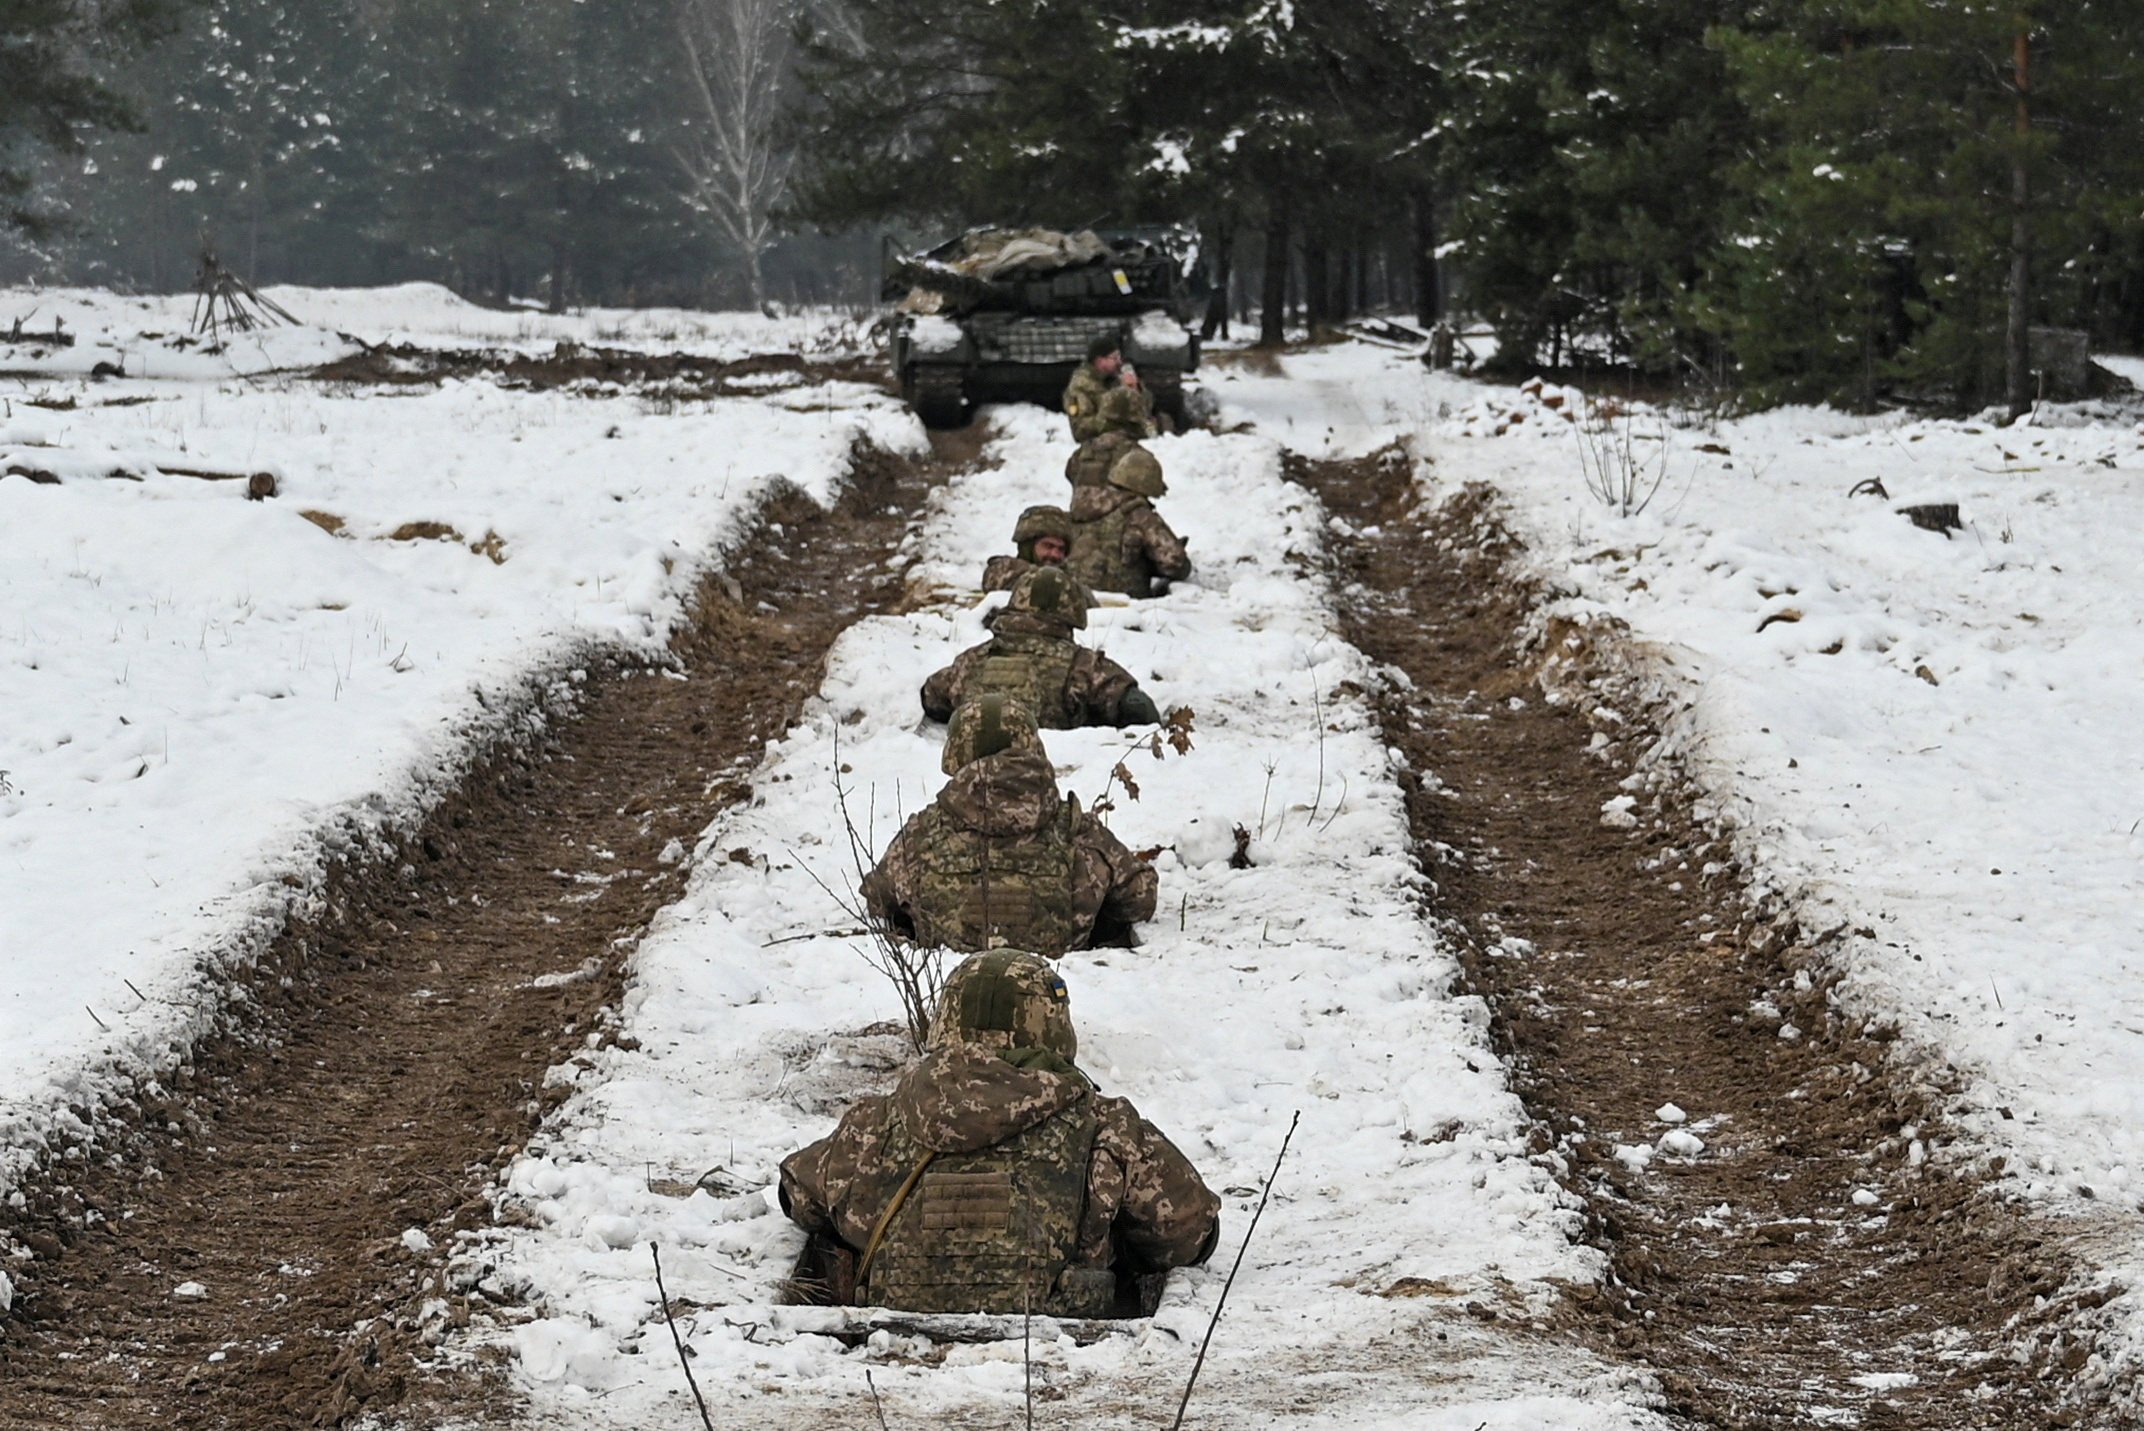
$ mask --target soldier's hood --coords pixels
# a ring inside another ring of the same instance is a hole
[[[1119,508],[1133,502],[1147,502],[1146,498],[1123,488],[1102,484],[1075,488],[1069,511],[1075,521],[1091,521],[1107,515]]]
[[[960,825],[986,835],[1007,836],[1037,831],[1057,815],[1060,797],[1046,752],[1035,749],[1015,749],[974,760],[953,775],[937,799],[942,810]]]
[[[1062,617],[1050,614],[1000,607],[986,619],[986,626],[996,636],[1029,635],[1069,642],[1073,640],[1073,624]]]
[[[1023,1069],[1007,1061],[987,1046],[953,1042],[933,1049],[901,1078],[891,1094],[891,1105],[919,1144],[942,1154],[964,1153],[996,1144],[1075,1104],[1090,1091],[1081,1081],[1042,1069]]]

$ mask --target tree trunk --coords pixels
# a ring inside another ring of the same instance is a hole
[[[1415,187],[1410,197],[1412,242],[1410,253],[1416,317],[1422,326],[1429,327],[1441,321],[1444,315],[1444,304],[1437,271],[1434,196],[1427,183]]]
[[[257,287],[261,281],[258,266],[262,197],[265,186],[262,167],[257,157],[251,167],[250,200],[249,206],[246,269],[246,282]]]
[[[2030,34],[2020,30],[2014,41],[2014,75],[2016,94],[2015,141],[2012,164],[2010,263],[2006,344],[2006,404],[2011,418],[2019,417],[2031,408],[2033,399],[2030,345],[2030,229],[2028,215],[2030,184],[2028,144],[2030,140]]]
[[[748,243],[745,253],[745,273],[750,308],[755,311],[765,311],[765,297],[762,262],[762,250]]]
[[[1266,226],[1262,281],[1259,346],[1279,346],[1285,342],[1289,283],[1291,224],[1285,201],[1274,198]]]
[[[1210,340],[1216,336],[1227,337],[1232,278],[1233,238],[1233,223],[1222,220],[1214,226],[1214,267],[1211,275],[1212,285],[1200,330],[1201,340]]]
[[[555,237],[552,244],[552,255],[547,304],[548,311],[555,315],[564,313],[566,308],[566,282],[567,260],[566,245],[563,237]]]
[[[1303,237],[1303,289],[1305,302],[1304,323],[1312,338],[1331,321],[1329,250],[1326,235],[1314,228],[1307,228]]]

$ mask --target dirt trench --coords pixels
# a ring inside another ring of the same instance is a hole
[[[1823,952],[1785,912],[1757,906],[1727,844],[1693,818],[1688,788],[1642,793],[1636,827],[1614,829],[1602,816],[1649,739],[1645,710],[1628,699],[1610,716],[1585,698],[1543,699],[1545,658],[1587,669],[1588,635],[1556,627],[1530,647],[1521,637],[1539,598],[1517,571],[1518,548],[1484,492],[1467,491],[1431,515],[1418,509],[1407,458],[1391,450],[1363,461],[1289,464],[1336,518],[1333,555],[1345,636],[1376,661],[1400,668],[1414,684],[1380,698],[1386,737],[1408,755],[1407,807],[1434,891],[1431,914],[1453,934],[1536,1122],[1535,1151],[1590,1208],[1589,1237],[1612,1258],[1607,1286],[1573,1291],[1574,1324],[1603,1351],[1653,1367],[1673,1413],[1705,1427],[2033,1428],[2117,1423],[2066,1393],[2091,1351],[2062,1321],[2105,1294],[2063,1295],[2071,1266],[2054,1234],[1943,1148],[1949,1137],[1935,1100],[1886,1058],[1885,1031],[1851,1025],[1827,1009]],[[1703,1152],[1635,1154],[1676,1127],[1656,1115],[1672,1101]]]
[[[791,386],[840,381],[877,385],[884,381],[884,359],[875,354],[836,358],[809,358],[790,352],[757,353],[740,358],[720,358],[676,351],[625,349],[561,342],[549,354],[485,348],[443,349],[405,343],[361,344],[359,351],[310,370],[307,377],[325,383],[394,387],[436,386],[450,379],[484,379],[513,390],[582,392],[597,396],[614,396],[619,387],[632,386],[652,398],[704,398],[753,395],[766,389],[768,377],[786,378]]]
[[[455,1231],[488,1221],[487,1187],[562,1094],[544,1075],[588,1041],[614,1037],[602,1012],[621,992],[626,956],[650,917],[683,889],[680,852],[721,808],[743,796],[766,739],[782,733],[817,687],[828,645],[852,620],[903,601],[897,550],[933,483],[976,458],[976,433],[945,436],[928,463],[861,451],[851,488],[831,513],[794,493],[773,501],[724,574],[708,583],[670,668],[591,656],[568,711],[554,712],[534,744],[492,751],[400,848],[332,873],[326,910],[315,923],[295,919],[244,986],[227,990],[231,1026],[143,1101],[137,1121],[52,1164],[21,1211],[0,1210],[0,1230],[37,1255],[8,1269],[18,1285],[14,1314],[0,1321],[0,1428],[329,1427],[421,1392],[439,1398],[414,1361],[460,1311],[439,1276]],[[447,1398],[498,1394],[469,1384]]]

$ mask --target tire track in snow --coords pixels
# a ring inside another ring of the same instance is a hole
[[[1751,913],[1727,848],[1692,819],[1684,792],[1622,780],[1646,753],[1645,711],[1588,678],[1615,670],[1614,633],[1552,627],[1527,644],[1531,592],[1514,576],[1516,544],[1479,491],[1427,511],[1410,458],[1396,447],[1355,461],[1291,459],[1291,470],[1345,521],[1336,563],[1352,587],[1344,630],[1372,656],[1404,672],[1382,703],[1386,732],[1427,773],[1409,791],[1415,830],[1437,886],[1434,906],[1467,941],[1469,982],[1490,1001],[1541,1132],[1592,1209],[1589,1237],[1612,1255],[1614,1274],[1602,1289],[1575,1288],[1601,1342],[1657,1369],[1677,1413],[1717,1427],[1894,1426],[1942,1428],[2108,1424],[2067,1392],[2092,1349],[2063,1319],[2108,1294],[2056,1297],[2072,1270],[2055,1232],[1999,1197],[1978,1169],[1942,1157],[1948,1131],[1927,1092],[1887,1070],[1882,1031],[1847,1025],[1826,1008],[1822,951],[1784,912]]]
[[[9,1226],[36,1258],[12,1267],[18,1301],[0,1327],[0,1427],[187,1426],[239,1428],[329,1425],[398,1403],[420,1376],[414,1361],[463,1313],[438,1269],[456,1231],[489,1221],[483,1188],[566,1090],[545,1072],[611,1036],[598,1013],[616,998],[631,941],[684,882],[673,846],[745,791],[738,780],[809,695],[830,641],[860,613],[893,605],[901,591],[887,564],[939,465],[864,451],[834,512],[793,493],[773,500],[726,573],[709,583],[670,669],[588,653],[586,673],[562,673],[555,706],[531,712],[522,744],[492,752],[404,846],[336,873],[320,918],[293,922],[248,983],[228,991],[233,1030],[204,1044],[168,1088],[144,1089],[141,1122],[122,1151],[56,1163]]]

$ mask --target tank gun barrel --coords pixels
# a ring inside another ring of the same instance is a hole
[[[897,255],[886,262],[881,295],[884,301],[897,302],[919,288],[942,294],[954,308],[971,308],[995,302],[1009,302],[1013,294],[1012,285],[980,278],[933,259]]]

